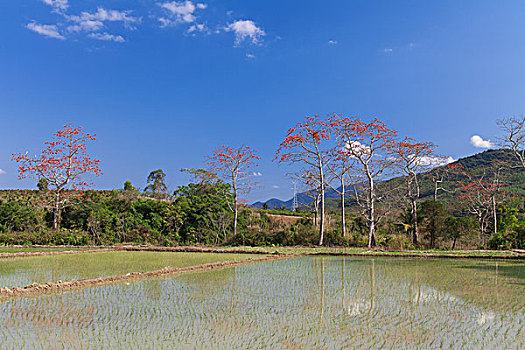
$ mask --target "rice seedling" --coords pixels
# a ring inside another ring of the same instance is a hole
[[[22,287],[34,283],[56,282],[60,280],[67,281],[89,278],[123,275],[134,272],[144,272],[158,270],[168,266],[173,267],[183,267],[215,262],[249,259],[254,256],[241,254],[188,253],[180,252],[175,253],[169,252],[142,252],[112,251],[65,255],[41,256],[12,258],[0,260],[0,287]]]
[[[265,262],[141,281],[136,283],[114,285],[28,299],[24,298],[0,304],[0,339],[2,347],[57,348],[191,348],[204,349],[247,348],[292,349],[315,348],[327,349],[338,348],[519,348],[524,346],[525,308],[525,272],[523,263],[468,260],[424,260],[376,258],[372,259],[332,257],[302,257],[285,260]]]

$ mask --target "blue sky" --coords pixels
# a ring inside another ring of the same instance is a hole
[[[288,168],[272,162],[273,155],[286,130],[307,115],[335,112],[365,118],[377,116],[401,134],[436,143],[441,154],[456,158],[482,151],[470,142],[472,135],[479,135],[477,146],[488,146],[481,141],[494,140],[498,133],[495,120],[504,116],[521,115],[525,110],[525,32],[523,25],[525,6],[524,1],[272,1],[194,1],[140,0],[133,1],[91,0],[34,0],[0,1],[0,188],[34,188],[34,181],[17,181],[16,165],[10,161],[10,154],[17,151],[37,153],[50,135],[65,123],[73,122],[98,135],[100,140],[90,147],[90,152],[102,161],[104,175],[96,180],[97,188],[120,188],[126,179],[143,188],[149,171],[161,168],[167,173],[170,190],[188,181],[181,168],[202,167],[204,157],[220,144],[249,145],[259,150],[262,160],[256,171],[262,173],[256,179],[261,185],[248,196],[250,201],[275,197],[287,199],[291,196],[291,183],[285,176]]]

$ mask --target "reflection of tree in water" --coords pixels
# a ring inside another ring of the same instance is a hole
[[[432,301],[446,301],[459,300],[472,303],[477,306],[503,312],[507,311],[514,312],[525,305],[525,286],[521,279],[524,272],[524,264],[520,262],[468,260],[380,258],[355,260],[351,258],[339,258],[345,260],[347,275],[344,289],[347,314],[354,316],[362,313],[365,308],[372,314],[375,307],[375,294],[380,293],[379,297],[384,297],[384,293],[390,294],[394,297],[405,294],[402,298],[408,307],[415,310],[420,303],[428,303]],[[340,279],[340,277],[331,276],[328,278],[335,278]]]
[[[27,327],[31,328],[35,338],[39,339],[51,337],[55,339],[57,344],[61,342],[66,343],[75,344],[78,340],[78,330],[89,328],[93,323],[97,316],[97,305],[93,304],[85,305],[87,304],[72,305],[70,300],[64,299],[51,299],[47,296],[43,296],[36,299],[32,299],[28,300],[24,299],[10,303],[9,313],[5,313],[0,321],[0,327],[6,330],[10,328],[19,330]],[[0,347],[9,346],[2,339],[0,342]],[[14,344],[9,344],[13,349],[18,347]]]
[[[514,312],[525,305],[525,284],[522,277],[525,272],[525,264],[519,262],[468,260],[446,260],[432,259],[428,260],[412,260],[413,264],[391,262],[391,276],[396,280],[405,273],[410,283],[418,287],[416,303],[427,302],[431,299],[440,298],[455,298],[470,302],[480,307],[502,312]],[[424,292],[422,286],[432,288],[441,293],[434,293]]]
[[[178,280],[190,288],[194,297],[200,300],[209,298],[218,293],[222,293],[226,289],[230,289],[233,277],[237,268],[233,267],[226,267],[224,268],[216,269],[212,271],[200,271],[184,274],[177,276]]]
[[[153,300],[157,300],[161,297],[163,288],[165,284],[163,280],[155,279],[150,279],[147,284],[146,282],[144,285],[144,293],[147,298]]]
[[[24,344],[24,334],[40,334],[49,331],[44,337],[49,345],[54,339],[66,339],[75,331],[94,342],[92,347],[102,347],[104,341],[122,335],[123,346],[178,348],[182,347],[221,348],[416,348],[460,347],[470,343],[472,348],[510,347],[523,341],[523,289],[517,289],[495,269],[473,269],[477,274],[470,274],[465,266],[478,265],[478,261],[447,261],[443,260],[331,257],[302,257],[280,261],[252,264],[212,271],[176,275],[148,286],[153,281],[141,281],[126,287],[121,285],[89,289],[61,296],[44,297],[44,304],[23,299],[0,305],[3,314],[10,318],[15,306],[18,314],[27,313],[31,316],[16,316],[0,322],[0,335],[16,340],[13,344]],[[25,317],[35,318],[34,313],[87,314],[92,305],[96,306],[94,324],[85,317],[79,319],[89,322],[88,327],[76,320],[66,328],[59,323],[67,321],[67,317],[58,316],[46,327],[35,328]],[[476,305],[466,291],[468,287],[455,284],[486,285],[500,293],[499,301],[493,297],[493,309]],[[81,340],[66,340],[66,344],[81,344]],[[157,298],[160,284],[163,297]],[[498,261],[498,268],[508,265]],[[479,265],[495,263],[480,261]],[[465,292],[466,297],[461,297],[458,292]],[[514,310],[508,305],[517,305]]]
[[[525,262],[521,261],[514,261],[509,264],[508,261],[495,260],[481,264],[477,263],[477,264],[467,261],[461,268],[486,271],[490,273],[494,273],[500,277],[504,277],[512,279],[516,279],[516,283],[525,284]]]

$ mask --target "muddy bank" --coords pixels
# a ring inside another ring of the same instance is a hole
[[[206,253],[223,253],[238,254],[304,256],[310,255],[317,256],[344,256],[367,257],[419,258],[462,259],[492,259],[515,260],[525,260],[525,250],[499,251],[493,251],[489,253],[485,251],[455,251],[457,254],[446,254],[430,251],[413,252],[409,251],[401,251],[393,252],[378,250],[370,250],[359,252],[345,252],[343,247],[340,251],[323,251],[322,248],[288,247],[284,247],[276,248],[272,251],[268,250],[255,250],[240,248],[227,248],[184,246],[171,247],[128,245],[118,245],[114,246],[105,246],[98,249],[92,246],[86,246],[84,250],[79,250],[28,252],[4,253],[0,253],[0,258],[53,255],[83,253],[121,251],[139,251],[162,252],[183,252]]]
[[[383,257],[406,258],[420,258],[459,259],[468,259],[503,260],[525,260],[525,255],[478,255],[472,254],[466,255],[438,254],[403,254],[367,252],[359,253],[331,252],[311,252],[307,253],[298,254],[298,255],[311,256],[343,256],[366,257]]]
[[[283,255],[266,255],[268,256],[257,258],[252,258],[244,260],[231,261],[210,263],[192,266],[176,268],[166,267],[162,269],[149,272],[139,273],[129,273],[125,275],[94,278],[84,279],[66,282],[61,281],[55,282],[48,282],[44,284],[34,283],[21,288],[16,287],[12,288],[0,288],[0,300],[10,299],[25,296],[34,296],[46,293],[55,293],[76,290],[86,288],[98,287],[126,281],[136,281],[144,279],[166,276],[173,274],[214,269],[224,267],[241,265],[250,263],[267,261],[280,259],[288,257]]]
[[[81,253],[104,252],[108,252],[116,250],[112,248],[105,248],[103,249],[93,249],[85,250],[59,251],[37,252],[27,252],[5,253],[0,253],[0,258],[9,258],[19,257],[42,256],[53,255],[72,254]]]
[[[235,248],[227,249],[223,249],[200,247],[185,246],[173,247],[148,247],[126,246],[115,247],[116,250],[137,251],[177,252],[191,252],[214,253],[258,254],[267,255],[308,256],[344,256],[367,257],[384,257],[407,258],[440,258],[463,259],[494,259],[517,260],[525,260],[525,253],[518,251],[513,251],[513,255],[498,254],[496,251],[493,255],[485,254],[477,254],[474,252],[467,252],[459,251],[458,254],[442,254],[430,252],[412,253],[380,251],[346,252],[315,251],[315,247],[310,251],[294,252],[292,248],[291,251],[285,247],[282,252],[278,250],[270,251],[261,251]]]
[[[242,254],[275,255],[288,255],[285,253],[283,253],[276,250],[274,252],[266,251],[255,251],[239,249],[232,248],[222,249],[211,248],[201,247],[183,246],[175,247],[147,247],[125,246],[118,246],[114,248],[115,250],[134,251],[143,251],[166,252],[187,252],[210,253],[219,253]]]

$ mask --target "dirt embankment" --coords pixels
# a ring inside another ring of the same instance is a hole
[[[369,251],[371,252],[355,253],[333,252],[315,252],[303,253],[299,255],[320,256],[344,256],[367,257],[384,257],[407,258],[431,258],[462,259],[470,259],[509,260],[525,260],[525,255],[489,255],[485,254],[481,255],[472,254],[466,255],[441,254],[425,253],[416,254],[406,253],[399,254],[383,252],[377,252]]]
[[[304,247],[300,247],[298,252],[289,247],[282,247],[281,251],[276,249],[272,251],[266,250],[257,250],[238,248],[226,248],[220,249],[214,248],[186,246],[174,247],[153,247],[120,246],[115,248],[116,250],[137,251],[179,252],[225,253],[274,255],[297,256],[344,256],[367,257],[385,257],[408,258],[440,258],[463,259],[498,259],[525,260],[525,252],[514,250],[508,253],[497,251],[457,251],[458,254],[449,254],[430,251],[426,252],[422,251],[413,252],[407,251],[392,252],[379,250],[373,250],[358,252],[345,252],[343,247],[340,251],[318,251],[319,248],[312,248],[304,250]]]
[[[210,263],[180,268],[166,267],[162,269],[149,272],[139,273],[129,273],[125,275],[84,279],[66,282],[61,281],[55,282],[48,282],[44,284],[35,283],[21,288],[16,287],[12,288],[0,288],[0,299],[9,299],[24,296],[38,295],[44,293],[54,293],[102,286],[127,281],[134,281],[151,278],[186,272],[207,270],[230,266],[235,266],[244,264],[274,260],[287,257],[282,255],[273,255],[262,257],[243,260],[220,262]]]
[[[268,213],[267,216],[271,218],[271,220],[277,223],[289,225],[295,224],[295,223],[303,218],[302,216],[293,216],[276,214],[272,214]]]
[[[144,251],[167,252],[185,252],[208,253],[218,253],[241,254],[248,254],[271,255],[287,255],[286,253],[282,253],[276,250],[274,252],[266,251],[260,251],[230,248],[219,249],[215,248],[197,247],[188,246],[170,247],[147,247],[125,246],[116,246],[114,250],[135,251]]]
[[[56,255],[71,254],[82,253],[103,252],[107,252],[116,250],[111,248],[106,248],[104,249],[77,250],[56,251],[38,252],[27,252],[5,253],[0,253],[0,258],[8,258],[21,257],[38,256]]]

